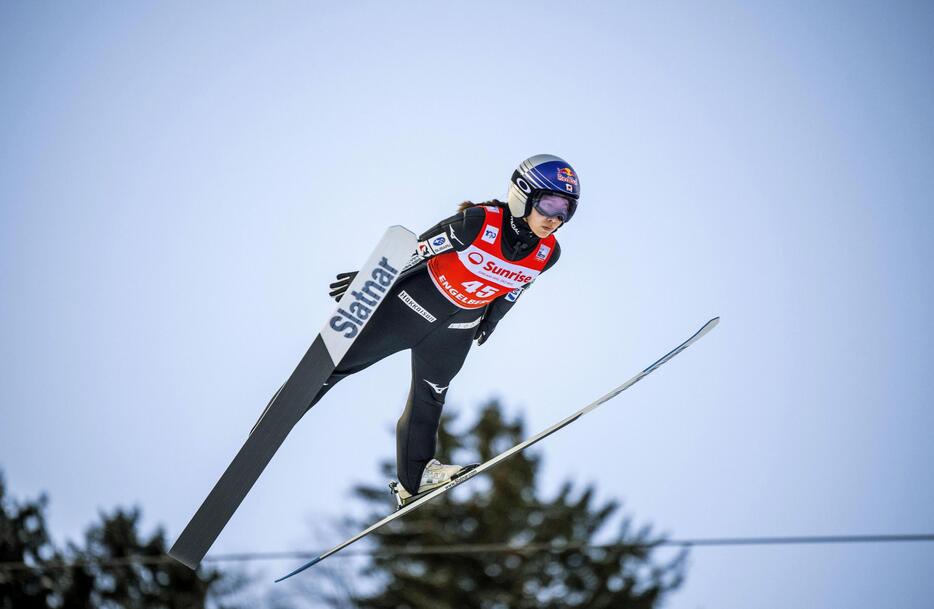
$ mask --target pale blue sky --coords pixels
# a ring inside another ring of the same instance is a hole
[[[639,371],[717,314],[723,321],[713,333],[631,391],[540,445],[551,489],[567,477],[598,484],[602,498],[623,500],[627,511],[674,537],[934,532],[932,369],[931,191],[934,186],[934,6],[930,3],[469,3],[258,3],[60,4],[7,1],[0,10],[0,464],[16,496],[49,492],[51,524],[60,537],[76,537],[100,508],[137,503],[174,538],[238,448],[269,396],[293,368],[332,307],[325,288],[334,272],[355,268],[390,223],[423,231],[465,199],[503,198],[512,168],[525,156],[548,152],[566,157],[580,173],[583,199],[573,222],[561,230],[562,260],[521,301],[487,344],[474,350],[449,392],[448,408],[469,418],[479,401],[496,394],[527,417],[531,433],[548,426]],[[397,356],[336,388],[295,430],[215,546],[215,552],[317,549],[307,525],[340,517],[352,483],[381,482],[375,464],[394,455],[392,429],[408,391],[408,356]],[[934,544],[696,549],[685,587],[670,599],[671,609],[819,606],[928,607],[933,591]],[[254,565],[267,578],[294,563]]]

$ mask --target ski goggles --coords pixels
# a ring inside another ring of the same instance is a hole
[[[554,193],[546,192],[535,197],[533,207],[540,213],[546,216],[560,219],[563,222],[568,222],[573,215],[576,208],[576,202],[566,197]]]

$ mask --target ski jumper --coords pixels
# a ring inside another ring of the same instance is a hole
[[[534,236],[523,221],[511,218],[507,208],[483,205],[471,207],[439,224],[421,236],[420,240],[436,238],[443,232],[455,249],[433,257],[399,279],[309,407],[317,403],[337,382],[399,351],[411,349],[412,378],[406,406],[397,424],[397,465],[399,480],[410,493],[417,492],[422,472],[435,453],[441,414],[448,388],[464,362],[481,319],[496,323],[511,307],[523,289],[557,260],[560,249],[553,235],[541,240]]]

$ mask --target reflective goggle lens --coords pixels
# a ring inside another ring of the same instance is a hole
[[[545,193],[540,195],[534,204],[535,209],[546,216],[559,218],[562,222],[567,222],[573,214],[574,208],[573,202],[562,196],[550,193]]]

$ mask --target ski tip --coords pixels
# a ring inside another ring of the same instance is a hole
[[[314,559],[303,565],[291,572],[286,575],[275,580],[275,583],[279,583],[307,569],[322,560],[323,556],[319,556]]]
[[[690,340],[692,342],[698,339],[706,334],[718,325],[720,318],[719,316],[713,318],[704,324]]]

